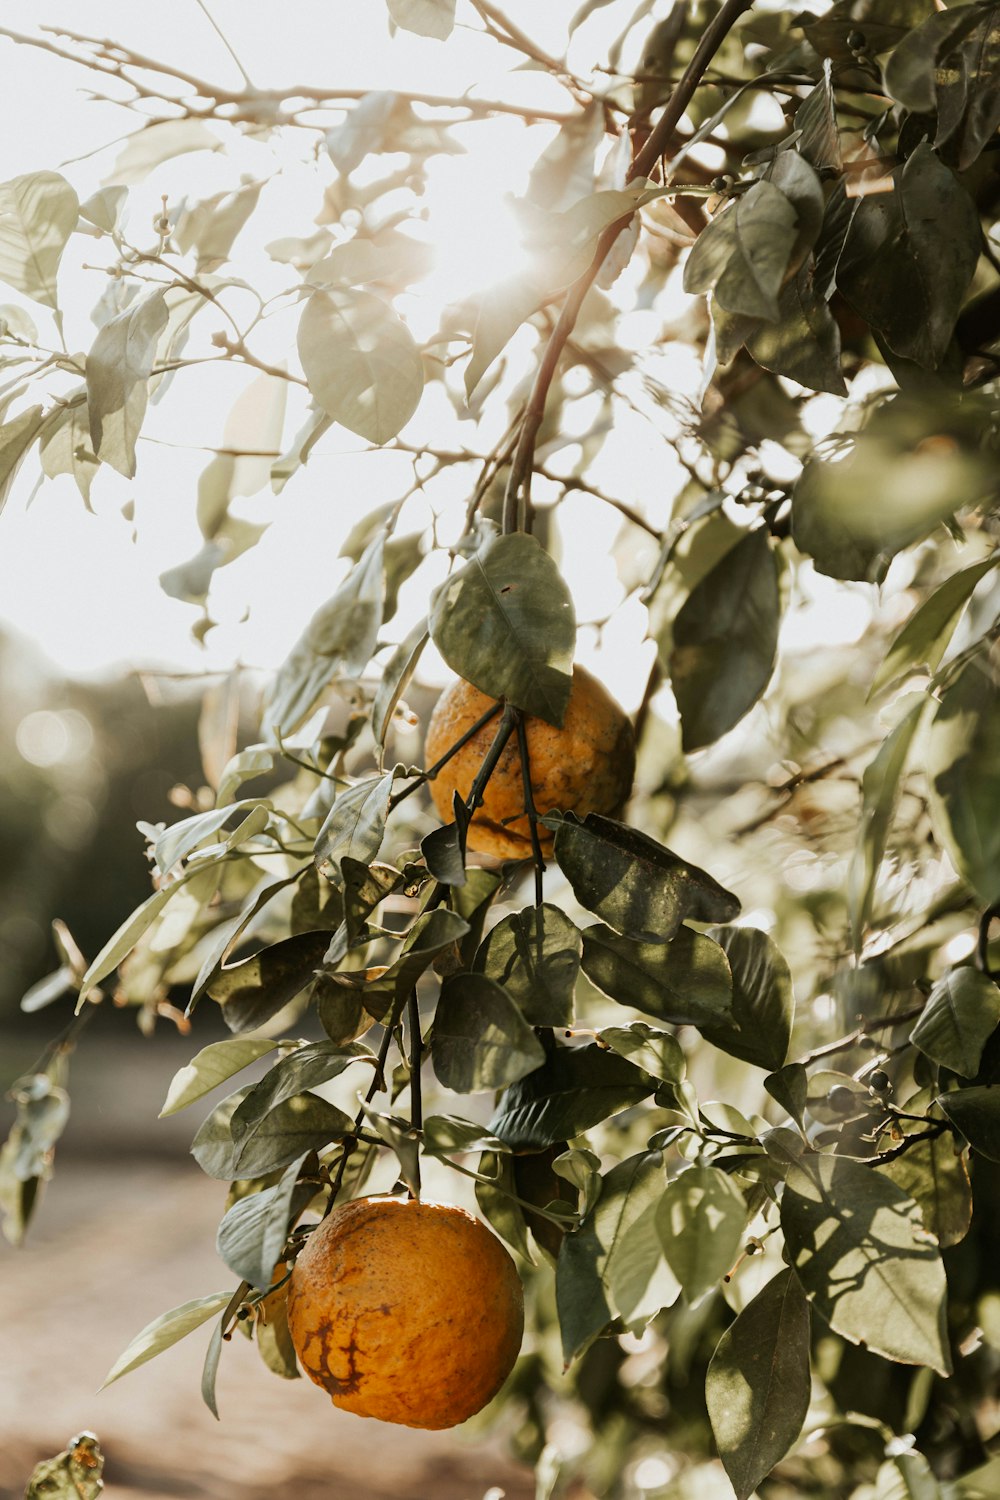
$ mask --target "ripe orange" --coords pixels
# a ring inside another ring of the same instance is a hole
[[[591,812],[614,816],[620,811],[630,791],[635,771],[635,747],[630,720],[600,682],[579,665],[573,671],[572,689],[563,725],[560,729],[536,717],[526,717],[532,791],[539,815],[555,810],[574,811],[580,818]],[[476,851],[504,858],[524,858],[532,854],[517,735],[511,737],[487,785],[483,805],[475,812],[468,833],[468,846]],[[461,678],[444,690],[432,714],[425,743],[425,763],[432,766],[495,701]],[[499,719],[492,719],[452,758],[431,783],[432,798],[441,817],[450,822],[454,790],[467,799],[474,778],[497,731]],[[552,852],[553,834],[539,826],[542,851]]]
[[[523,1329],[523,1290],[511,1256],[481,1221],[456,1206],[381,1196],[358,1199],[336,1208],[311,1234],[297,1260],[289,1283],[288,1322],[299,1361],[312,1380],[330,1393],[334,1405],[361,1415],[418,1428],[445,1428],[467,1420],[495,1395],[517,1360]]]

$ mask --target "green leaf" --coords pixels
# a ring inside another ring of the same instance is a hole
[[[910,1035],[910,1040],[935,1062],[967,1078],[972,1078],[978,1072],[985,1044],[1000,1023],[1000,988],[985,974],[971,967],[963,967],[954,970],[939,980],[932,990],[924,1010]]]
[[[536,279],[519,273],[484,290],[478,297],[478,308],[472,343],[472,353],[465,372],[466,398],[470,400],[485,374],[526,319],[537,310],[545,298],[545,292]]]
[[[403,29],[419,35],[443,41],[448,39],[454,27],[456,0],[387,0],[389,13],[393,22]]]
[[[862,781],[862,815],[858,841],[848,873],[848,896],[854,951],[860,954],[873,905],[877,880],[886,849],[899,798],[901,781],[915,736],[928,706],[928,697],[914,694],[915,699],[885,739],[877,754],[864,770]]]
[[[684,269],[684,289],[691,294],[713,290],[721,306],[729,311],[776,321],[779,315],[778,296],[796,238],[797,212],[785,194],[770,182],[760,180],[714,218],[699,235]]]
[[[822,78],[805,96],[795,113],[794,122],[799,135],[796,145],[799,152],[817,170],[832,166],[839,170],[843,163],[837,122],[836,101],[832,79],[832,65],[829,58],[824,58]]]
[[[762,694],[773,672],[781,612],[776,559],[764,529],[760,528],[747,534],[693,589],[674,622],[669,674],[681,717],[683,749],[689,753],[713,743],[740,721]]]
[[[65,1450],[51,1459],[43,1460],[34,1466],[24,1496],[24,1500],[98,1500],[104,1492],[104,1458],[96,1434],[85,1431],[73,1436]]]
[[[981,449],[982,414],[970,405],[930,404],[916,396],[900,395],[877,406],[866,426],[854,436],[845,452],[842,444],[835,457],[815,456],[807,463],[795,487],[792,502],[792,534],[798,548],[813,557],[819,572],[836,578],[881,581],[894,554],[925,535],[944,518],[996,490],[995,466]]]
[[[93,479],[99,468],[99,462],[91,450],[89,415],[85,402],[77,406],[68,406],[57,420],[46,423],[39,447],[39,454],[43,472],[50,479],[66,473],[72,477],[85,503],[89,506]],[[7,446],[0,428],[0,484],[7,485],[11,474],[7,460]],[[30,444],[30,440],[19,456],[24,456]],[[23,423],[23,416],[15,420]]]
[[[580,931],[561,909],[548,902],[538,907],[529,907],[505,917],[493,928],[476,953],[473,967],[501,986],[527,1022],[534,1026],[566,1027],[572,1023],[574,990],[579,971],[583,940]]]
[[[393,784],[399,770],[398,766],[387,773],[366,778],[339,794],[319,831],[314,848],[314,860],[319,867],[328,867],[331,878],[341,881],[340,862],[345,856],[366,864],[376,858],[383,841]]]
[[[237,913],[219,924],[208,939],[199,970],[192,987],[186,1013],[190,1014],[210,983],[218,975],[227,954],[247,927],[280,891],[297,882],[300,877],[296,874],[263,881],[251,890]]]
[[[203,1123],[192,1142],[191,1153],[207,1176],[226,1181],[259,1176],[287,1165],[309,1150],[319,1151],[352,1132],[354,1124],[344,1112],[315,1095],[307,1093],[295,1096],[275,1108],[242,1136],[234,1140],[232,1118],[250,1089],[241,1089],[221,1102]]]
[[[162,291],[155,291],[135,302],[100,328],[86,361],[87,392],[91,439],[95,455],[130,480],[136,471],[136,442],[145,416],[148,399],[148,381],[154,365],[159,337],[167,323],[168,311]]]
[[[598,1035],[602,1043],[660,1081],[672,1083],[682,1083],[686,1070],[686,1060],[680,1044],[672,1034],[652,1028],[646,1022],[636,1022],[626,1027],[603,1028]]]
[[[489,537],[474,557],[446,581],[435,594],[430,619],[431,638],[452,670],[494,699],[505,698],[517,707],[558,727],[562,724],[570,694],[576,629],[571,597],[554,561],[535,538],[522,533]]]
[[[102,1385],[102,1389],[170,1347],[226,1307],[231,1297],[231,1292],[227,1290],[189,1301],[159,1316],[150,1323],[134,1338],[112,1366]]]
[[[541,1066],[546,1058],[541,1044],[509,994],[489,977],[478,973],[457,973],[443,982],[435,1014],[431,1051],[435,1074],[444,1087],[461,1094],[505,1087]]]
[[[748,1500],[758,1485],[787,1453],[801,1431],[810,1402],[809,1304],[793,1271],[782,1271],[746,1306],[720,1340],[709,1365],[706,1383],[706,1402],[719,1453],[739,1500]]]
[[[127,217],[128,195],[128,188],[123,185],[101,187],[79,206],[79,216],[101,233],[114,234],[120,230]]]
[[[855,214],[838,272],[838,287],[864,320],[880,332],[893,351],[925,368],[936,369],[943,359],[979,257],[981,232],[976,208],[964,186],[924,140],[911,154],[902,168],[894,174],[895,191],[866,196]]]
[[[540,1150],[559,1141],[569,1140],[611,1116],[649,1096],[653,1087],[628,1060],[591,1043],[580,1048],[555,1047],[543,1066],[506,1089],[487,1128],[513,1151]]]
[[[910,673],[922,668],[932,673],[937,669],[964,609],[980,580],[1000,562],[1000,557],[995,555],[952,574],[916,609],[894,639],[872,682],[869,698],[886,689],[895,686]]]
[[[634,1155],[612,1167],[602,1181],[599,1200],[577,1230],[564,1236],[559,1252],[556,1273],[556,1295],[564,1358],[567,1365],[591,1343],[619,1309],[625,1318],[647,1298],[651,1284],[658,1282],[654,1300],[663,1295],[662,1307],[676,1298],[676,1287],[663,1277],[662,1250],[658,1242],[651,1243],[642,1232],[641,1220],[656,1204],[664,1189],[663,1155],[658,1150]],[[632,1244],[639,1225],[638,1244]]]
[[[76,192],[60,174],[49,170],[21,175],[0,185],[0,279],[33,299],[52,309],[57,309],[57,274],[62,252],[77,223],[79,204]]]
[[[487,1149],[480,1158],[475,1188],[476,1202],[483,1215],[501,1237],[530,1264],[534,1263],[522,1205],[515,1200],[519,1196],[514,1177],[513,1157]]]
[[[727,958],[719,944],[683,925],[670,942],[640,942],[619,935],[606,926],[594,925],[583,931],[583,969],[589,981],[612,999],[675,1025],[690,1024],[700,1027],[719,1022],[731,1011],[733,982]]]
[[[81,1008],[89,991],[102,982],[128,954],[156,919],[162,909],[179,888],[179,883],[159,888],[127,918],[103,947],[88,968],[80,984],[80,1000],[77,1010]]]
[[[885,63],[884,80],[891,94],[913,112],[927,114],[937,110],[936,146],[946,148],[960,170],[968,169],[992,138],[1000,121],[1000,23],[997,6],[977,4],[933,14],[899,43]]]
[[[311,983],[321,966],[330,941],[330,931],[323,930],[298,934],[273,944],[241,962],[222,969],[207,985],[209,995],[220,1004],[226,1025],[236,1034],[254,1030],[275,1016]]]
[[[422,653],[430,638],[427,622],[421,618],[402,642],[396,647],[384,668],[372,706],[372,730],[378,745],[383,747],[396,708],[412,677]]]
[[[786,1065],[764,1079],[764,1086],[767,1091],[788,1113],[801,1128],[808,1095],[808,1076],[806,1068],[800,1063],[793,1062]]]
[[[206,1094],[251,1063],[275,1049],[278,1042],[265,1038],[234,1038],[210,1044],[179,1070],[172,1079],[159,1117],[175,1114]]]
[[[219,1226],[216,1243],[218,1254],[237,1277],[262,1290],[270,1287],[278,1258],[285,1244],[290,1224],[306,1206],[316,1192],[316,1182],[299,1183],[298,1178],[309,1153],[303,1153],[285,1170],[278,1184],[239,1199],[228,1209]]]
[[[993,1161],[1000,1162],[1000,1086],[984,1085],[957,1089],[942,1095],[936,1101],[948,1119],[970,1143],[974,1150]]]
[[[156,870],[162,875],[166,875],[196,849],[216,837],[233,815],[263,805],[253,798],[195,814],[169,826],[156,838],[153,848],[153,857]]]
[[[305,305],[298,329],[298,351],[311,394],[332,419],[370,442],[381,445],[395,437],[416,411],[423,391],[423,370],[420,354],[409,330],[389,305],[370,292],[334,286],[313,293]]]
[[[679,1282],[687,1300],[695,1304],[717,1287],[736,1259],[747,1222],[747,1209],[742,1193],[726,1173],[716,1167],[696,1166],[683,1171],[669,1183],[657,1209],[657,1225],[667,1262]]]
[[[444,1156],[472,1151],[503,1151],[502,1144],[485,1129],[482,1124],[449,1115],[434,1115],[426,1118],[423,1125],[423,1142],[425,1154],[436,1156]]]
[[[337,1077],[356,1061],[366,1061],[374,1066],[376,1058],[366,1046],[354,1043],[343,1046],[325,1040],[306,1044],[278,1059],[260,1081],[252,1087],[238,1106],[231,1119],[231,1132],[234,1140],[244,1139],[270,1111],[294,1096],[315,1088]]]
[[[879,1165],[877,1169],[917,1203],[925,1228],[936,1237],[942,1249],[958,1244],[968,1232],[972,1218],[972,1192],[966,1163],[949,1131],[909,1146],[903,1155]]]
[[[988,905],[1000,900],[1000,682],[987,654],[973,655],[943,693],[927,737],[926,766],[931,814],[935,832],[961,875]]]
[[[243,182],[238,188],[224,190],[185,207],[179,216],[172,237],[182,252],[196,251],[196,269],[199,274],[216,269],[228,259],[236,238],[253,213],[264,185],[263,181]]]
[[[221,1318],[211,1336],[203,1365],[200,1387],[201,1395],[204,1403],[215,1418],[219,1421],[219,1415],[216,1394],[216,1384],[223,1343],[223,1321]]]
[[[43,431],[44,425],[41,405],[31,407],[14,418],[0,426],[0,512],[2,510],[21,464],[35,441]]]
[[[376,648],[384,604],[384,533],[380,533],[370,544],[334,595],[318,611],[282,665],[268,695],[264,723],[265,732],[277,737],[290,735],[307,717],[323,690],[339,673],[355,678],[365,670]]]
[[[700,1027],[707,1039],[734,1057],[771,1071],[781,1068],[787,1053],[794,1007],[791,976],[787,962],[777,946],[767,933],[751,927],[717,927],[709,929],[707,936],[719,944],[728,958],[733,984],[731,1014],[716,1023]]]
[[[739,900],[700,868],[689,864],[646,834],[613,820],[591,813],[581,822],[573,816],[550,814],[541,821],[555,832],[554,854],[579,903],[627,938],[664,944],[676,935],[683,920],[727,921],[739,914]]]
[[[755,324],[746,337],[746,348],[758,364],[785,378],[794,380],[809,389],[845,396],[847,392],[840,361],[841,348],[840,331],[827,302],[817,291],[813,267],[805,265],[781,289],[778,299],[778,318],[773,324],[763,321]]]
[[[781,1222],[789,1255],[805,1291],[834,1331],[886,1358],[907,1364],[928,1365],[946,1377],[952,1371],[945,1324],[946,1281],[938,1247],[924,1228],[916,1203],[872,1167],[841,1157],[820,1155],[803,1158],[789,1168],[781,1205]]]
[[[141,128],[128,137],[125,145],[115,162],[110,175],[105,181],[111,184],[131,184],[143,181],[155,167],[178,155],[200,150],[221,151],[223,147],[219,138],[200,120],[193,118],[182,118],[156,121]]]

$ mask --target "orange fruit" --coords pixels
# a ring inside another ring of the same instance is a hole
[[[563,726],[558,728],[530,715],[525,720],[535,807],[540,816],[554,810],[572,811],[582,818],[591,812],[612,816],[619,813],[631,789],[635,768],[634,740],[630,720],[600,682],[579,665],[573,669],[572,687]],[[474,850],[504,858],[525,858],[532,854],[517,737],[512,735],[489,781],[482,806],[475,812],[468,833],[468,846]],[[461,678],[444,690],[431,715],[425,746],[425,764],[434,765],[495,701]],[[497,732],[499,718],[494,718],[473,736],[430,783],[433,800],[442,819],[451,822],[454,791],[466,800],[475,776]],[[543,853],[551,853],[554,835],[541,825],[538,830]]]
[[[511,1256],[485,1225],[466,1211],[450,1205],[375,1195],[341,1205],[318,1225],[299,1254],[289,1283],[288,1322],[298,1359],[313,1381],[328,1391],[335,1405],[359,1415],[418,1428],[446,1428],[467,1420],[497,1393],[517,1359],[523,1331],[523,1290]]]

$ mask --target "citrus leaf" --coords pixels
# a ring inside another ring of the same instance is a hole
[[[208,1045],[175,1074],[171,1082],[159,1117],[175,1114],[206,1094],[251,1063],[275,1049],[278,1042],[265,1038],[233,1038]]]
[[[568,1140],[651,1094],[653,1085],[645,1081],[643,1074],[626,1059],[592,1044],[577,1048],[555,1047],[543,1066],[506,1089],[487,1128],[512,1150],[540,1150],[559,1141]]]
[[[575,625],[571,596],[553,560],[534,537],[521,533],[489,537],[474,557],[443,584],[434,597],[430,619],[431,638],[453,671],[492,698],[504,698],[524,711],[561,727],[571,691]]]
[[[937,837],[948,852],[960,874],[988,905],[1000,900],[1000,684],[987,656],[978,654],[970,659],[943,693],[927,737],[926,764],[931,815]]]
[[[624,936],[661,944],[675,936],[683,920],[727,921],[739,914],[739,901],[703,870],[682,860],[670,850],[636,829],[596,814],[588,814],[582,822],[571,815],[549,814],[541,821],[555,833],[554,850],[556,860],[568,880],[579,903]]]
[[[894,639],[872,682],[869,697],[898,684],[903,677],[921,668],[933,673],[938,667],[963,611],[980,580],[1000,562],[1000,557],[993,555],[950,576],[917,608]]]
[[[384,668],[372,706],[372,730],[378,745],[383,746],[396,708],[410,681],[429,638],[429,630],[426,621],[420,620],[401,643],[396,647]]]
[[[777,562],[764,529],[758,528],[739,541],[693,589],[674,622],[669,674],[681,716],[683,749],[689,753],[713,743],[737,724],[763,693],[773,672],[780,618]]]
[[[758,1485],[785,1455],[800,1433],[810,1402],[808,1302],[793,1271],[786,1269],[780,1273],[746,1306],[720,1340],[709,1365],[706,1383],[706,1402],[719,1453],[739,1500],[748,1500]]]
[[[854,1344],[862,1344],[885,1358],[907,1364],[927,1365],[946,1376],[952,1372],[945,1325],[946,1281],[938,1247],[924,1228],[917,1204],[892,1182],[871,1167],[842,1157],[822,1155],[804,1158],[790,1166],[781,1203],[781,1222],[789,1256],[808,1296],[833,1329]]]
[[[102,1389],[170,1347],[226,1307],[232,1295],[228,1290],[187,1302],[159,1316],[150,1323],[134,1338],[112,1366],[102,1385]]]
[[[544,1049],[508,992],[482,973],[458,973],[443,982],[435,1014],[431,1053],[435,1074],[444,1087],[461,1094],[505,1087],[538,1068],[545,1060]]]
[[[0,512],[2,510],[20,466],[33,444],[45,427],[41,406],[35,405],[0,426]]]
[[[77,224],[79,203],[76,192],[60,174],[48,170],[22,175],[0,185],[0,280],[53,310],[57,308],[57,272],[64,247]]]
[[[530,907],[505,917],[493,928],[476,953],[473,967],[501,986],[527,1022],[534,1026],[564,1027],[571,1024],[573,1017],[573,996],[580,963],[583,939],[578,928],[559,907],[546,903],[538,907]]]
[[[401,28],[418,35],[443,41],[448,39],[454,27],[456,0],[387,0],[390,17]]]
[[[717,1287],[736,1259],[747,1222],[747,1209],[742,1193],[726,1173],[715,1167],[697,1166],[688,1168],[670,1182],[657,1207],[657,1226],[667,1262],[679,1282],[687,1300],[694,1304]]]
[[[292,1162],[275,1185],[239,1199],[228,1209],[218,1228],[216,1246],[219,1255],[234,1274],[254,1287],[265,1290],[271,1285],[278,1258],[285,1244],[290,1223],[305,1208],[316,1192],[316,1183],[298,1183],[299,1174],[309,1155],[306,1151]]]
[[[942,1249],[958,1244],[969,1231],[972,1217],[972,1193],[967,1164],[949,1131],[909,1146],[903,1154],[892,1161],[879,1165],[877,1169],[917,1203],[926,1229],[935,1235]]]
[[[958,1089],[941,1095],[936,1102],[950,1121],[979,1153],[993,1161],[1000,1162],[1000,1086],[983,1085]]]
[[[598,1034],[602,1043],[660,1081],[674,1083],[682,1083],[686,1070],[686,1060],[680,1045],[673,1034],[655,1029],[644,1022],[636,1022],[626,1027],[605,1027]]]
[[[178,883],[158,889],[125,920],[96,956],[81,980],[79,1010],[84,1002],[88,992],[109,975],[128,954],[152,924],[171,897],[181,887]]]
[[[732,975],[732,1015],[700,1028],[707,1039],[731,1055],[770,1071],[780,1068],[784,1063],[789,1043],[794,1006],[791,976],[787,962],[777,946],[767,933],[751,927],[717,927],[708,929],[707,936],[719,944],[726,954]]]
[[[298,332],[298,351],[311,394],[331,418],[368,441],[380,445],[394,438],[414,414],[423,392],[423,370],[420,354],[408,329],[391,307],[371,292],[332,286],[312,294],[303,309]]]
[[[366,778],[339,794],[320,829],[314,847],[314,858],[317,865],[328,867],[331,878],[340,879],[340,862],[345,856],[366,864],[376,857],[383,841],[393,783],[397,774],[397,768],[384,774]]]
[[[315,1095],[307,1093],[294,1096],[275,1108],[239,1139],[233,1139],[232,1121],[235,1111],[250,1091],[245,1087],[222,1101],[203,1123],[192,1142],[191,1153],[207,1176],[224,1181],[260,1176],[287,1165],[308,1150],[319,1150],[353,1132],[353,1123],[343,1111]]]
[[[325,1040],[307,1044],[278,1059],[259,1082],[251,1088],[238,1106],[231,1119],[231,1130],[234,1140],[245,1138],[270,1111],[294,1096],[312,1089],[337,1077],[355,1061],[366,1061],[374,1065],[374,1054],[363,1044],[337,1045]]]
[[[961,967],[942,977],[934,986],[925,1007],[910,1036],[910,1040],[935,1062],[967,1078],[972,1078],[978,1072],[985,1044],[1000,1023],[1000,988],[985,974],[971,967]]]
[[[297,934],[270,945],[251,957],[223,969],[206,985],[209,995],[222,1006],[223,1020],[236,1035],[254,1030],[276,1015],[310,984],[321,967],[331,936],[328,930]]]
[[[756,182],[701,230],[684,269],[684,289],[690,293],[714,291],[720,305],[728,311],[776,321],[779,315],[778,296],[796,238],[797,212],[784,193],[769,181]]]
[[[640,942],[621,936],[602,924],[583,929],[583,969],[588,979],[605,994],[619,1002],[676,1025],[689,1024],[701,1027],[721,1020],[731,1011],[733,986],[728,960],[718,943],[682,925],[669,943]]]
[[[159,337],[167,323],[168,309],[162,292],[157,291],[133,303],[100,329],[86,361],[87,392],[91,439],[95,455],[127,478],[133,478],[136,471],[136,442],[145,416],[148,400],[148,381],[153,368]]]

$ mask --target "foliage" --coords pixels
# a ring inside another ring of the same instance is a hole
[[[258,741],[205,738],[205,782],[178,823],[145,826],[155,889],[89,964],[74,951],[26,1009],[78,990],[78,1019],[17,1092],[18,1122],[0,1157],[6,1233],[21,1239],[67,1113],[66,1060],[80,1027],[109,995],[150,1024],[175,1001],[216,1008],[233,1039],[203,1046],[173,1082],[162,1113],[184,1109],[265,1059],[266,1070],[213,1106],[191,1148],[207,1175],[231,1184],[218,1238],[236,1290],[199,1297],[149,1323],[112,1369],[112,1380],[214,1317],[202,1392],[212,1410],[222,1344],[237,1321],[279,1375],[296,1373],[272,1317],[285,1271],[330,1197],[359,1195],[371,1175],[419,1193],[422,1169],[472,1178],[481,1212],[521,1258],[534,1334],[503,1396],[519,1453],[537,1464],[539,1494],[647,1495],[641,1466],[654,1457],[656,1495],[969,1496],[993,1492],[1000,1337],[996,1197],[1000,1142],[1000,1002],[990,924],[1000,912],[1000,707],[996,565],[1000,271],[996,6],[839,0],[821,17],[786,6],[590,3],[562,8],[564,56],[553,56],[487,0],[388,0],[390,26],[441,44],[464,19],[549,82],[563,107],[385,92],[231,89],[72,33],[25,41],[114,76],[147,111],[101,191],[83,203],[61,172],[35,172],[0,188],[0,278],[36,306],[4,308],[0,499],[36,451],[46,476],[71,475],[86,505],[105,467],[145,484],[142,432],[150,396],[206,359],[254,372],[196,496],[204,550],[162,584],[204,611],[195,631],[208,634],[213,574],[260,540],[234,503],[269,484],[279,494],[336,426],[411,463],[413,483],[359,522],[345,544],[342,576],[264,692]],[[523,715],[561,724],[578,645],[604,627],[561,559],[580,515],[617,518],[618,618],[640,615],[652,669],[636,722],[640,775],[626,821],[551,813],[554,857],[482,868],[466,858],[467,804],[436,834],[407,729],[428,642],[456,673],[507,703],[496,733],[525,742]],[[407,295],[429,268],[418,212],[429,166],[500,114],[519,116],[542,146],[520,210],[527,261],[507,282],[443,309],[437,333],[420,340],[407,324]],[[244,181],[202,202],[165,203],[151,235],[127,227],[131,195],[170,156],[246,137],[308,147],[317,194],[270,252],[287,285],[265,298],[242,273],[239,244],[269,186]],[[75,233],[91,236],[111,278],[86,355],[62,346],[59,261]],[[616,433],[654,446],[658,490],[640,498],[613,493]],[[265,360],[257,342],[274,325],[286,331],[287,362]],[[800,642],[819,598],[836,641]],[[425,413],[451,409],[462,436],[448,448]],[[262,463],[253,425],[262,409],[280,455]],[[862,601],[868,626],[848,640],[836,612]],[[633,312],[657,331],[637,347],[621,331]],[[284,441],[285,395],[300,403],[298,436]],[[426,1119],[427,1060],[444,1096]],[[399,605],[409,580],[423,601],[414,620]],[[601,68],[578,63],[601,41]]]

